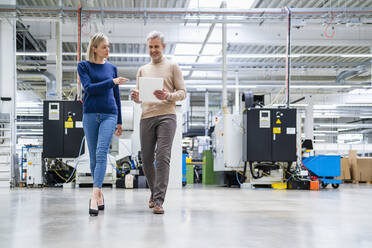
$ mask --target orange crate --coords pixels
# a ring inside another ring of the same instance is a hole
[[[319,190],[319,181],[310,181],[310,190]]]

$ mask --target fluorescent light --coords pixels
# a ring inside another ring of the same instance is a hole
[[[16,106],[17,108],[28,107],[26,108],[35,107],[40,107],[40,109],[43,105],[43,102],[19,102],[21,101],[17,102],[19,101],[16,102]]]
[[[22,126],[35,125],[41,125],[44,123],[42,122],[36,122],[28,121],[25,121],[21,122],[16,122],[16,125]]]
[[[245,1],[239,0],[227,0],[227,8],[245,9],[248,9],[253,7],[252,4],[256,1],[254,0],[243,0]]]
[[[313,131],[314,134],[318,133],[316,134],[323,133],[330,133],[328,134],[333,133],[338,133],[338,131],[326,131],[316,130],[318,131]]]
[[[194,54],[198,54],[200,50],[202,45],[200,44],[176,44],[176,46],[174,52],[175,55]]]
[[[191,0],[188,6],[185,7],[189,8],[219,8],[221,4],[222,0]],[[246,9],[247,9],[251,8],[253,3],[256,0],[243,0],[245,1],[237,0],[228,0],[226,1],[227,5],[227,8]]]
[[[222,47],[221,45],[217,44],[206,44],[203,50],[203,55],[217,55],[221,53]]]
[[[372,54],[342,54],[339,56],[346,58],[352,58],[356,57],[363,58],[368,58],[372,57]]]
[[[218,1],[214,0],[191,0],[188,6],[185,7],[190,8],[219,8],[221,3],[221,0]]]
[[[196,56],[175,56],[171,59],[177,62],[178,63],[194,63],[196,60]]]
[[[216,59],[216,57],[212,57],[202,56],[200,57],[199,58],[198,63],[214,63]]]
[[[222,89],[222,85],[186,85],[187,88],[211,88]],[[253,86],[247,85],[237,85],[239,86],[233,85],[227,85],[226,88],[231,89],[237,89],[235,88],[244,89],[249,89],[256,88],[256,86],[252,85]]]
[[[286,54],[229,54],[228,53],[227,58],[286,58]],[[299,57],[299,55],[293,54],[289,57],[294,58]],[[222,58],[222,55],[219,55],[215,57]]]
[[[318,89],[327,88],[350,88],[353,86],[349,85],[293,85],[289,87],[292,88],[320,88]]]
[[[19,56],[47,56],[50,54],[46,52],[16,52],[16,55]]]
[[[328,115],[314,115],[313,118],[322,119],[322,118],[327,119],[332,119],[332,118],[334,119],[341,118],[341,116],[334,115],[336,116]]]

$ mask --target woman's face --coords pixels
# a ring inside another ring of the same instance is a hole
[[[95,55],[96,53],[96,58],[108,58],[109,54],[109,44],[107,40],[102,41],[97,47],[94,48]]]

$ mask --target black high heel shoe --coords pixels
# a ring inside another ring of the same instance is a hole
[[[102,194],[103,204],[104,205],[98,205],[98,210],[99,210],[103,211],[105,206],[104,203],[104,198]]]
[[[91,198],[89,201],[89,215],[92,216],[97,216],[99,212],[99,210],[93,209],[90,208],[91,204]]]

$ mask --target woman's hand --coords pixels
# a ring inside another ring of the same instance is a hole
[[[121,136],[122,132],[122,124],[117,124],[117,127],[115,133],[113,134],[117,137]]]
[[[129,79],[121,77],[117,77],[119,78],[114,78],[113,81],[116,85],[121,85],[127,82],[128,80],[129,82]]]

